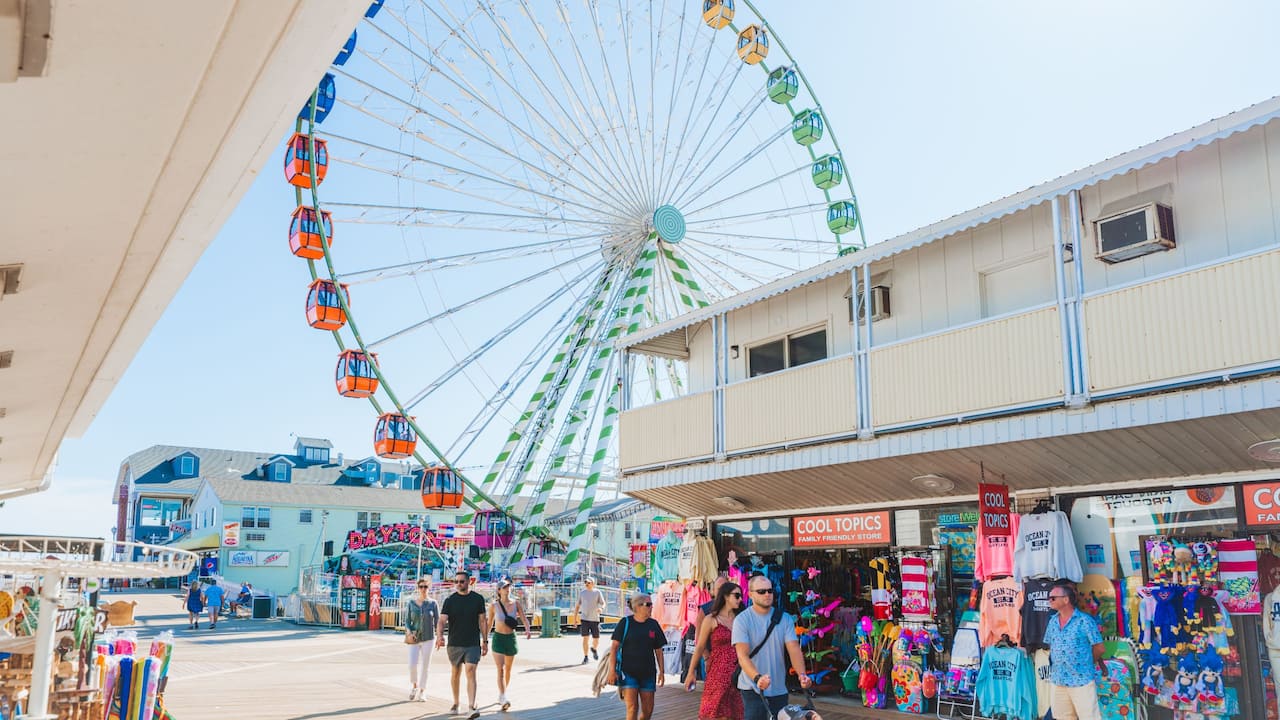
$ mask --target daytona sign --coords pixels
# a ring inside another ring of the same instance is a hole
[[[871,512],[798,517],[792,518],[793,546],[800,547],[850,546],[855,545],[890,545],[890,511],[875,511]]]

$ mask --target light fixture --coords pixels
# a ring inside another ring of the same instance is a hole
[[[748,507],[743,501],[731,496],[722,496],[718,497],[712,498],[713,501],[722,506],[731,510],[738,511],[743,511]]]
[[[730,345],[730,355],[732,359],[738,359],[740,354],[739,345]]]
[[[955,483],[951,480],[945,477],[935,474],[926,474],[910,478],[910,482],[916,489],[932,493],[939,494],[948,492],[954,489]]]
[[[1247,451],[1249,455],[1255,459],[1267,462],[1280,463],[1280,439],[1274,439],[1256,443],[1250,446]]]

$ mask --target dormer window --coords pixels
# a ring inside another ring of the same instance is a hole
[[[287,464],[280,462],[272,465],[272,470],[271,477],[274,482],[289,482],[289,468]]]
[[[185,456],[180,459],[180,465],[179,474],[185,477],[192,477],[195,473],[195,459],[190,456]]]
[[[328,463],[330,454],[328,448],[312,447],[305,447],[303,456],[306,461],[320,463]]]

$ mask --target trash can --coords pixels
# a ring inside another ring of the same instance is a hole
[[[541,637],[546,638],[553,638],[561,636],[560,628],[561,616],[560,608],[556,607],[544,607],[541,611],[541,625],[542,623]]]
[[[272,609],[273,603],[273,599],[269,596],[254,596],[252,599],[252,619],[270,619],[273,615]]]

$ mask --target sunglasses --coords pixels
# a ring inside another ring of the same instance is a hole
[[[421,585],[417,585],[418,590],[419,589],[429,589],[430,586],[423,584]]]
[[[734,592],[729,594],[729,596],[737,598],[742,598],[742,593],[740,592]]]
[[[458,583],[465,583],[469,582],[469,578],[458,578],[453,581],[453,582]]]
[[[775,592],[773,588],[768,588],[766,589],[757,589],[752,592],[758,595],[770,595]]]
[[[650,607],[654,604],[652,602],[646,601],[647,602],[642,602],[637,603],[635,604],[639,607]]]

